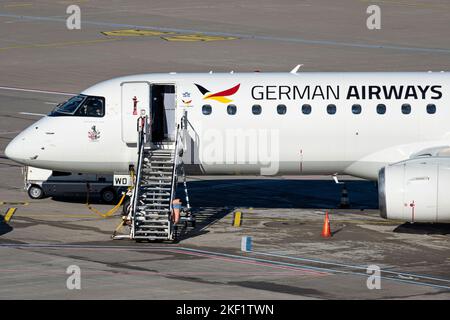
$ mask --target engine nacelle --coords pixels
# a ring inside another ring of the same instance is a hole
[[[450,158],[445,157],[430,157],[428,158],[417,158],[390,165],[380,170],[379,175],[379,195],[380,215],[386,219],[395,219],[414,222],[450,222]]]

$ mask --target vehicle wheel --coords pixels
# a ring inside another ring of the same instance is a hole
[[[113,189],[109,188],[106,188],[101,191],[101,198],[104,202],[109,204],[113,202],[114,201],[116,197],[116,193]]]
[[[122,209],[123,211],[123,215],[126,216],[128,215],[128,209],[130,205],[130,200],[131,200],[129,196],[126,196],[124,200],[122,205],[123,205]]]
[[[41,187],[37,185],[31,185],[28,189],[28,194],[31,199],[40,199],[44,197],[44,193]]]

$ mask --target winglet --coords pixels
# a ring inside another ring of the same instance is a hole
[[[296,74],[298,71],[303,65],[304,64],[299,64],[295,66],[290,72],[292,74]]]

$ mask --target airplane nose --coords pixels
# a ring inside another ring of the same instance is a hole
[[[26,157],[25,155],[23,143],[19,140],[18,141],[17,137],[11,141],[7,146],[5,150],[5,153],[6,157],[14,161],[19,162],[24,162]]]
[[[16,160],[14,159],[17,158],[18,154],[18,147],[16,142],[14,141],[15,139],[8,144],[5,150],[5,153],[6,157],[12,160]]]

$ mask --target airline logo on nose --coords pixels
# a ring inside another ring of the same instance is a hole
[[[221,92],[212,93],[208,90],[202,86],[198,84],[195,84],[198,89],[204,96],[203,100],[210,99],[223,103],[228,103],[234,101],[228,98],[228,97],[233,95],[239,90],[240,86],[240,83],[235,86],[226,90],[220,91]]]

